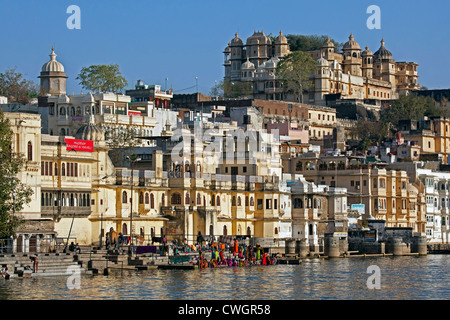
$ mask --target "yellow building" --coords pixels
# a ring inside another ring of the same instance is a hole
[[[309,152],[297,158],[287,159],[283,161],[285,172],[293,174],[302,174],[306,180],[321,185],[346,188],[348,193],[348,204],[364,204],[366,218],[372,217],[385,220],[387,227],[412,227],[415,232],[425,232],[425,223],[423,214],[423,195],[419,184],[410,181],[405,171],[390,170],[379,164],[367,164],[361,159],[350,159],[345,156],[339,156],[321,157],[318,153]]]

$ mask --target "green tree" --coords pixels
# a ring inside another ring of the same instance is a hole
[[[107,91],[116,93],[121,92],[129,84],[126,80],[122,75],[119,70],[119,66],[116,64],[112,64],[108,65],[92,65],[88,67],[83,67],[80,72],[76,79],[81,81],[78,83],[85,89],[94,92],[105,92]]]
[[[407,95],[402,95],[389,106],[381,112],[381,121],[386,124],[391,124],[394,130],[398,130],[398,124],[400,120],[417,120],[423,116],[434,117],[441,116],[443,113],[441,108],[435,106],[433,99],[431,97],[419,96],[412,94]]]
[[[303,102],[303,93],[310,87],[312,83],[310,79],[311,74],[313,73],[316,67],[316,61],[310,57],[306,52],[296,51],[282,58],[277,66],[276,72],[277,76],[283,83],[283,87],[289,91],[294,92],[297,96],[297,102]]]
[[[210,93],[209,94],[213,97],[223,97],[224,95],[224,81],[223,79],[217,83],[210,89]]]
[[[327,40],[328,36],[324,35],[319,36],[317,35],[296,35],[290,34],[286,36],[288,41],[291,51],[311,51],[320,49]],[[336,47],[336,52],[338,52],[342,49],[343,44],[331,39],[331,40]]]
[[[247,96],[252,94],[252,86],[251,82],[238,81],[234,81],[222,80],[218,85],[218,90],[223,92],[223,95],[228,98],[238,98],[243,96]]]
[[[31,197],[33,193],[32,189],[24,184],[18,179],[17,175],[23,168],[25,161],[22,155],[12,151],[12,132],[9,121],[0,109],[0,198],[0,238],[7,237],[14,235],[17,229],[22,225],[24,221],[20,216],[15,214],[24,208],[23,207],[31,201]]]
[[[33,98],[38,95],[38,85],[32,81],[24,79],[23,75],[15,70],[17,68],[10,68],[12,69],[7,69],[4,73],[0,73],[0,95],[6,96],[9,102],[13,102],[17,103],[26,104],[30,103]]]
[[[102,127],[105,133],[105,137],[106,143],[109,149],[110,149],[109,154],[111,160],[115,165],[122,166],[127,156],[129,156],[135,152],[135,148],[139,146],[141,142],[141,139],[139,139],[139,134],[136,129],[130,128],[129,127],[123,128],[116,128]]]

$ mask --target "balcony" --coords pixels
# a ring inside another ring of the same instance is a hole
[[[58,207],[46,206],[42,206],[41,209],[41,216],[43,217],[52,218],[56,216],[67,218],[67,217],[72,218],[72,217],[79,218],[83,218],[87,217],[91,215],[91,207],[70,207],[64,206]]]

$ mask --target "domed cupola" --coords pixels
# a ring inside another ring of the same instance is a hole
[[[279,36],[276,38],[275,43],[276,44],[288,44],[288,39],[287,41],[286,35],[285,37],[280,29]]]
[[[344,52],[346,50],[360,50],[360,46],[359,45],[354,39],[354,37],[352,33],[349,37],[349,41],[348,41],[344,44],[343,48]]]
[[[375,52],[374,56],[374,60],[378,61],[385,60],[391,60],[392,58],[392,53],[388,50],[386,48],[384,39],[382,39],[381,42],[381,46],[378,51]]]
[[[52,47],[52,51],[50,55],[50,60],[43,65],[41,71],[39,78],[41,79],[40,87],[41,89],[41,95],[61,95],[66,94],[66,78],[68,78],[64,70],[64,66],[56,60],[56,55],[54,51],[54,47]]]
[[[54,51],[54,47],[52,45],[52,51],[50,55],[50,61],[46,62],[42,67],[42,72],[64,72],[64,67],[61,63],[56,60],[56,56],[57,56]]]
[[[247,59],[242,65],[241,68],[243,70],[253,70],[255,69],[255,65],[251,62],[250,63],[248,56]]]
[[[235,35],[235,38],[232,39],[230,43],[230,46],[237,46],[235,45],[242,46],[243,44],[243,42],[241,38],[240,39],[237,32]]]
[[[105,140],[104,139],[104,132],[99,127],[94,124],[94,120],[92,116],[89,116],[88,121],[88,123],[79,128],[76,133],[75,138],[81,140],[90,140],[96,142]]]

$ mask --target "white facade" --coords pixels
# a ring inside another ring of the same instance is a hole
[[[426,233],[427,241],[431,243],[449,243],[450,239],[450,173],[444,172],[434,172],[428,169],[417,169],[417,175],[423,183],[425,187],[426,213]]]

